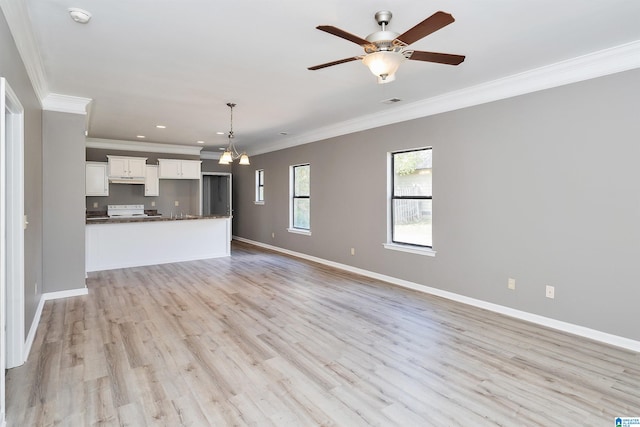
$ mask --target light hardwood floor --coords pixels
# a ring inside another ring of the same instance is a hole
[[[7,377],[7,426],[157,426],[359,426],[368,425],[391,426],[535,426],[579,425],[612,426],[615,416],[640,416],[640,355],[477,309],[235,242],[231,258],[108,271],[89,275],[89,295],[46,302],[29,360],[21,367],[10,370]]]

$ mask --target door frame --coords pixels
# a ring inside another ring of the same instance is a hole
[[[204,176],[225,176],[229,177],[229,193],[230,201],[229,199],[230,207],[230,211],[231,217],[233,214],[233,201],[232,184],[232,173],[224,172],[201,172],[201,178],[199,184],[199,214],[202,215],[203,213],[203,186]]]
[[[25,345],[24,262],[24,232],[27,222],[24,212],[24,109],[18,98],[5,78],[0,78],[0,99],[2,114],[0,136],[3,151],[2,166],[6,180],[2,183],[4,211],[4,229],[5,237],[3,241],[6,257],[4,274],[2,274],[5,301],[0,305],[7,311],[3,319],[6,323],[6,333],[1,341],[5,347],[2,353],[5,357],[3,369],[22,365],[26,361]]]

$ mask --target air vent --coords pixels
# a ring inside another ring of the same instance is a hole
[[[384,104],[393,104],[399,102],[403,101],[402,100],[398,98],[391,98],[386,100],[380,101]]]

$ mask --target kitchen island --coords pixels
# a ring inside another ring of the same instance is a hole
[[[198,216],[188,215],[183,217],[153,217],[114,219],[87,219],[85,233],[86,271],[90,272],[114,269],[230,256],[231,216]]]

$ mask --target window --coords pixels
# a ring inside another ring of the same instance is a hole
[[[264,169],[260,169],[255,171],[255,204],[264,204]]]
[[[301,232],[307,235],[310,230],[310,164],[299,165],[291,166],[290,172],[291,184],[291,197],[290,226],[289,231],[296,232]]]
[[[414,249],[432,249],[432,148],[421,148],[391,153],[391,165],[390,232],[392,244],[407,246]]]

